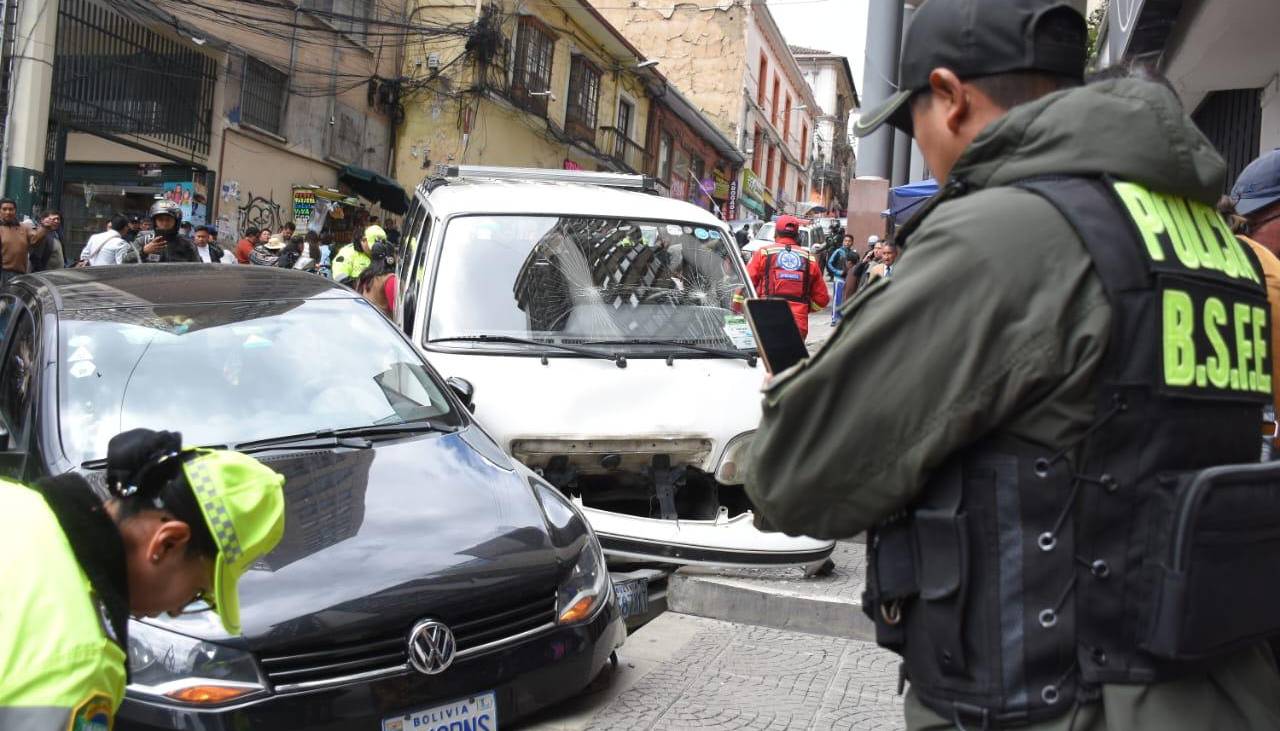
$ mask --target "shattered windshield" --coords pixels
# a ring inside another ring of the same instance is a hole
[[[540,216],[469,216],[452,219],[446,231],[430,312],[429,342],[465,338],[516,338],[562,344],[632,345],[649,347],[692,345],[731,350],[755,348],[741,311],[746,291],[738,254],[721,229],[693,224],[625,219]],[[672,347],[685,356],[692,351]]]

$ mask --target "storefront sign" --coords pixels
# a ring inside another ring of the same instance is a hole
[[[714,192],[716,188],[715,182],[712,177],[704,177],[699,183],[700,193],[697,197],[697,202],[702,205],[705,205]]]
[[[738,208],[739,188],[738,181],[736,178],[729,182],[726,198],[727,203],[724,209],[724,216],[725,220],[736,220],[738,217]]]
[[[766,192],[764,184],[754,172],[748,167],[744,167],[740,176],[740,183],[739,196],[743,199],[752,199],[756,201],[761,201]]]
[[[141,178],[152,178],[162,176],[163,172],[162,166],[157,163],[144,163],[138,165],[138,176]]]
[[[714,191],[713,195],[716,199],[723,200],[728,198],[730,183],[729,179],[720,171],[716,170],[714,173]]]
[[[295,187],[292,192],[293,208],[293,220],[297,228],[303,230],[309,230],[311,226],[311,219],[316,207],[316,196],[313,189]]]

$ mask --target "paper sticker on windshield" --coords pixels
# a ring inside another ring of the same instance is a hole
[[[92,361],[86,360],[82,360],[72,364],[69,370],[71,376],[78,379],[87,377],[96,373],[96,366]]]
[[[734,315],[726,315],[723,330],[736,349],[754,349],[756,345],[754,335],[744,316]]]
[[[714,240],[718,240],[722,237],[719,231],[712,229],[707,232],[710,239]]]
[[[674,236],[678,236],[682,234],[682,230],[679,225],[671,224],[666,225],[666,232],[670,235]]]
[[[694,235],[700,240],[704,241],[708,239],[709,235],[707,230],[703,228],[696,228],[694,231]]]
[[[92,361],[92,353],[83,345],[76,349],[68,359],[68,362]]]

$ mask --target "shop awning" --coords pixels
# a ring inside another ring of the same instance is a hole
[[[923,181],[895,187],[889,190],[889,209],[882,214],[892,218],[897,222],[901,222],[913,214],[916,208],[934,196],[940,188],[934,179],[928,179]]]
[[[404,190],[396,181],[375,172],[359,167],[349,165],[344,167],[339,176],[339,181],[348,186],[362,197],[379,204],[389,212],[402,215],[408,211],[409,201]]]

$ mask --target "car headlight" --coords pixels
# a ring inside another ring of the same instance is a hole
[[[750,449],[754,435],[754,430],[739,435],[730,440],[725,449],[715,473],[715,478],[720,484],[733,485],[744,484],[749,476],[750,458]]]
[[[188,637],[142,622],[130,619],[128,634],[128,654],[132,679],[127,689],[135,694],[195,705],[211,705],[224,703],[265,690],[251,655],[245,651]]]
[[[587,543],[583,547],[568,577],[560,583],[557,594],[557,623],[562,624],[573,624],[591,619],[609,600],[609,587],[608,574],[600,546],[593,534],[589,534]]]
[[[611,584],[600,543],[583,515],[558,489],[532,476],[529,481],[534,488],[547,519],[550,535],[556,548],[573,550],[575,558],[570,571],[560,584],[557,591],[557,624],[573,624],[591,619],[610,599]]]

